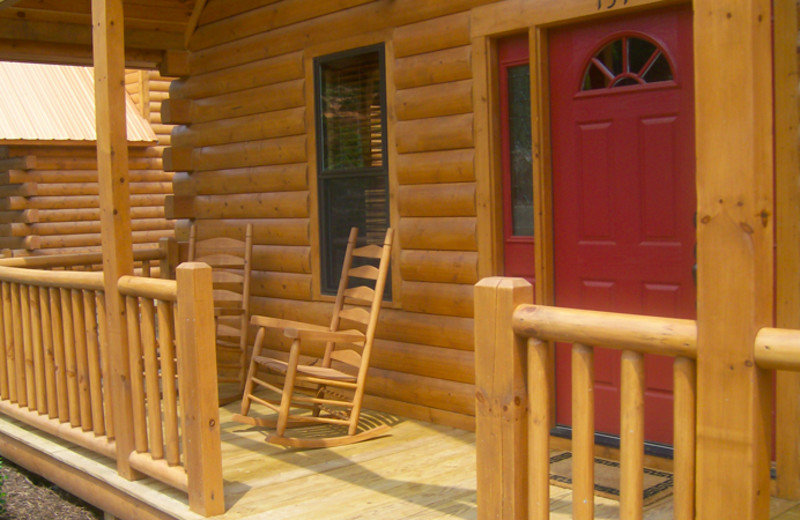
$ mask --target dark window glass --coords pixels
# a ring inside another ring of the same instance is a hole
[[[359,245],[382,242],[389,223],[388,192],[388,177],[386,168],[384,59],[383,45],[324,57],[316,60],[316,76],[318,135],[318,174],[322,292],[328,294],[336,293],[347,241],[351,227],[359,227]],[[387,280],[387,297],[391,290]]]
[[[533,236],[533,198],[531,118],[530,89],[530,74],[528,65],[508,67],[508,97],[511,181],[512,223],[512,233],[516,236]]]
[[[662,50],[654,43],[641,38],[624,36],[604,46],[591,60],[584,74],[581,87],[583,91],[608,88],[639,85],[674,80],[671,67]]]

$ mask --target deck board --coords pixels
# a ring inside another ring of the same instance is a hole
[[[364,443],[327,449],[303,450],[278,447],[264,443],[264,433],[252,427],[232,422],[231,417],[238,405],[234,403],[220,410],[226,514],[216,517],[222,520],[244,520],[268,517],[272,520],[290,520],[412,519],[416,520],[455,519],[470,520],[476,518],[475,433],[377,414],[374,419],[394,422],[389,435]],[[4,417],[0,422],[0,436],[7,436],[34,446],[49,456],[95,477],[176,519],[197,520],[202,517],[189,511],[186,495],[149,478],[131,482],[117,476],[112,462],[83,449],[34,431],[29,426]],[[551,487],[551,519],[571,519],[571,493],[567,488]],[[800,505],[794,501],[772,499],[771,517],[780,520],[800,520]],[[672,500],[668,497],[645,510],[646,520],[672,519]],[[618,519],[618,502],[597,496],[595,500],[597,519]]]

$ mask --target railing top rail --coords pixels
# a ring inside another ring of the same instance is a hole
[[[94,253],[82,253],[29,256],[8,258],[0,258],[0,266],[32,268],[67,267],[82,265],[97,265],[102,264],[102,253],[98,252]],[[163,257],[163,252],[158,248],[147,248],[133,251],[133,261],[158,260]]]
[[[754,356],[758,366],[763,369],[788,370],[800,371],[800,330],[772,328],[766,327],[759,330],[755,340]]]
[[[513,316],[513,327],[516,334],[548,341],[561,341],[610,348],[632,350],[640,352],[669,356],[695,358],[697,350],[696,343],[697,333],[696,322],[692,320],[656,317],[525,304],[517,307]]]
[[[0,281],[4,282],[19,283],[38,286],[42,286],[99,291],[104,291],[103,272],[67,271],[49,271],[34,269],[4,266],[0,265]]]
[[[150,298],[166,301],[177,302],[177,282],[173,280],[126,275],[121,277],[118,282],[118,287],[121,294],[131,296]]]

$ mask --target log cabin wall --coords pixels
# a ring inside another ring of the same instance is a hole
[[[393,298],[382,313],[365,406],[467,428],[474,428],[472,286],[478,279],[478,253],[476,185],[473,157],[472,73],[469,10],[489,0],[457,0],[439,3],[420,0],[315,2],[310,0],[286,0],[278,2],[231,2],[210,0],[191,39],[190,76],[172,83],[167,111],[169,123],[183,123],[173,131],[171,146],[165,152],[165,167],[175,171],[174,196],[167,200],[167,216],[177,218],[176,236],[186,241],[191,218],[203,222],[209,233],[241,235],[245,222],[254,224],[254,256],[251,312],[328,324],[332,299],[320,295],[314,107],[313,61],[316,57],[384,42],[386,55],[387,122],[391,225],[398,230],[393,258]]]
[[[96,151],[93,143],[55,146],[36,144],[29,145],[19,144],[0,147],[0,248],[12,250],[14,254],[47,254],[97,251],[101,250]],[[164,218],[164,199],[171,190],[172,174],[162,171],[161,151],[155,147],[130,146],[129,150],[133,239],[134,247],[156,246],[160,238],[174,236],[174,224]]]
[[[157,137],[159,146],[168,146],[170,142],[170,136],[174,125],[165,124],[162,122],[161,109],[163,101],[169,97],[169,86],[174,78],[164,77],[157,71],[153,70],[128,70],[126,74],[126,90],[144,118],[150,125]]]

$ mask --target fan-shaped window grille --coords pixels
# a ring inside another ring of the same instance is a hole
[[[663,50],[655,43],[639,37],[629,36],[623,36],[609,43],[593,56],[586,69],[582,81],[581,90],[585,91],[670,81],[674,79],[673,70]]]

